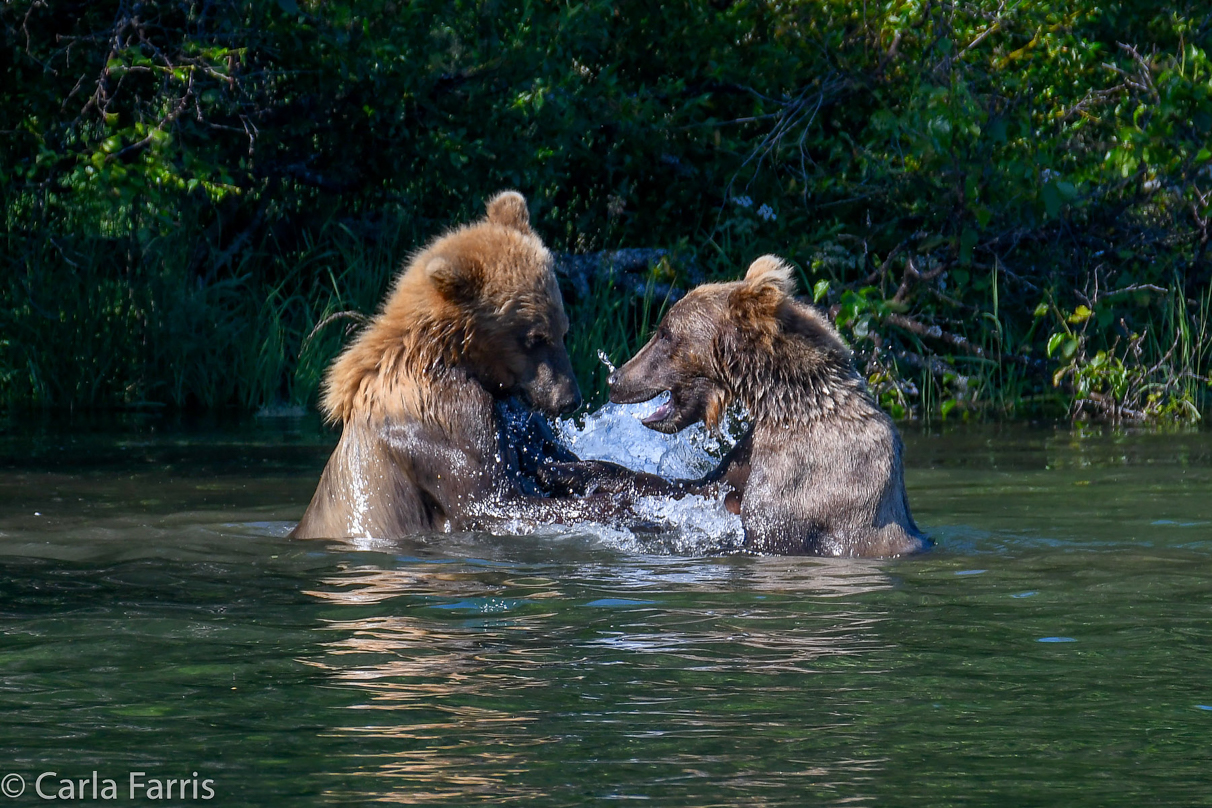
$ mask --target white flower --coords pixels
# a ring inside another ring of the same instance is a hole
[[[777,215],[770,206],[766,204],[762,204],[756,212],[758,216],[767,221],[777,220]]]
[[[733,197],[733,203],[743,208],[748,208],[752,206],[753,202],[751,198],[746,196]]]

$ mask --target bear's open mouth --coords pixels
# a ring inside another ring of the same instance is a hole
[[[669,390],[657,395],[669,394],[666,400],[653,412],[641,420],[641,423],[646,426],[650,426],[658,424],[672,416],[676,409],[673,398],[672,391]]]

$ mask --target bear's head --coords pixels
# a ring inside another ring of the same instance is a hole
[[[422,377],[442,367],[461,369],[496,397],[520,396],[535,408],[554,416],[580,406],[581,396],[564,343],[569,324],[548,251],[530,228],[526,202],[520,194],[508,190],[489,200],[486,218],[449,232],[415,256],[398,280],[381,312],[331,370],[324,402],[332,417],[343,420],[361,409],[391,411],[399,376]]]
[[[516,192],[502,192],[489,202],[485,220],[448,236],[436,245],[424,267],[425,275],[446,304],[465,323],[461,356],[456,360],[497,397],[519,395],[532,406],[554,416],[580,407],[581,396],[564,343],[569,325],[548,250],[530,229],[525,199]]]
[[[754,260],[742,281],[697,286],[670,309],[647,344],[609,377],[610,399],[617,404],[643,402],[667,391],[670,398],[642,422],[659,432],[673,433],[701,420],[716,428],[728,404],[739,396],[749,408],[781,396],[780,386],[806,372],[811,373],[820,368],[847,368],[851,353],[832,326],[812,307],[796,301],[792,268],[777,257],[768,255]]]

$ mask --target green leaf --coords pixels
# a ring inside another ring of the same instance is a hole
[[[998,117],[987,129],[988,134],[994,143],[1005,143],[1007,136],[1007,128],[1005,118]]]
[[[1047,346],[1047,356],[1051,357],[1059,344],[1065,339],[1066,335],[1063,333],[1054,333],[1049,339]]]
[[[1084,322],[1090,318],[1092,311],[1084,305],[1079,305],[1067,318],[1067,322],[1071,324],[1075,324]]]
[[[1077,340],[1073,338],[1067,338],[1063,344],[1061,349],[1063,357],[1066,359],[1071,359],[1075,354],[1079,346]]]
[[[819,303],[828,294],[830,287],[829,281],[825,280],[820,280],[815,283],[813,287],[813,303]]]
[[[1044,185],[1042,192],[1042,197],[1046,213],[1050,217],[1056,217],[1059,213],[1061,208],[1062,202],[1061,196],[1054,183],[1050,182]]]
[[[1038,318],[1042,317],[1046,315],[1048,311],[1048,305],[1042,302],[1037,305],[1033,312],[1033,317]]]

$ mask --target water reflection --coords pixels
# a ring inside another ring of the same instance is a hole
[[[576,783],[596,782],[606,770],[638,764],[668,773],[668,782],[703,789],[704,798],[720,788],[740,794],[807,781],[854,783],[882,765],[882,756],[837,756],[792,769],[772,768],[758,748],[790,742],[813,732],[785,702],[807,697],[804,678],[852,666],[889,646],[875,629],[888,615],[864,604],[864,597],[894,586],[884,565],[860,561],[740,558],[719,560],[647,559],[625,563],[597,562],[566,567],[507,565],[486,569],[445,560],[439,563],[378,557],[382,564],[350,562],[306,593],[338,611],[323,623],[325,657],[306,661],[340,685],[364,693],[347,722],[330,730],[363,750],[346,763],[368,780],[355,797],[388,802],[465,804],[474,801],[530,801],[561,796]],[[756,686],[771,702],[753,701]]]
[[[917,518],[941,541],[937,550],[913,561],[882,563],[714,556],[643,543],[615,544],[600,535],[444,536],[367,547],[291,542],[282,538],[311,495],[331,443],[299,456],[205,434],[189,447],[118,447],[110,435],[56,462],[0,450],[0,738],[0,752],[28,773],[79,762],[79,770],[150,770],[187,761],[223,772],[224,805],[522,802],[549,807],[631,798],[661,805],[909,805],[928,792],[956,804],[1193,805],[1206,803],[1212,570],[1212,432],[1074,438],[1067,429],[969,426],[939,434],[906,432],[907,483]]]
[[[491,695],[542,687],[542,682],[526,673],[527,658],[502,646],[506,633],[523,629],[537,618],[445,621],[415,615],[413,610],[466,602],[466,611],[476,613],[478,603],[491,608],[491,595],[501,588],[481,581],[474,573],[444,571],[435,565],[411,567],[352,565],[320,581],[322,587],[306,592],[324,603],[342,607],[403,606],[359,617],[326,620],[321,630],[334,637],[323,644],[329,658],[306,662],[327,672],[335,682],[363,690],[368,700],[353,707],[363,722],[333,728],[334,733],[370,742],[377,752],[356,756],[355,771],[374,780],[359,797],[376,801],[418,803],[473,799],[516,800],[538,797],[539,791],[507,784],[528,769],[524,747],[547,742],[520,726],[539,720],[539,711],[502,709],[481,702]],[[508,654],[508,664],[501,665],[498,654]]]

